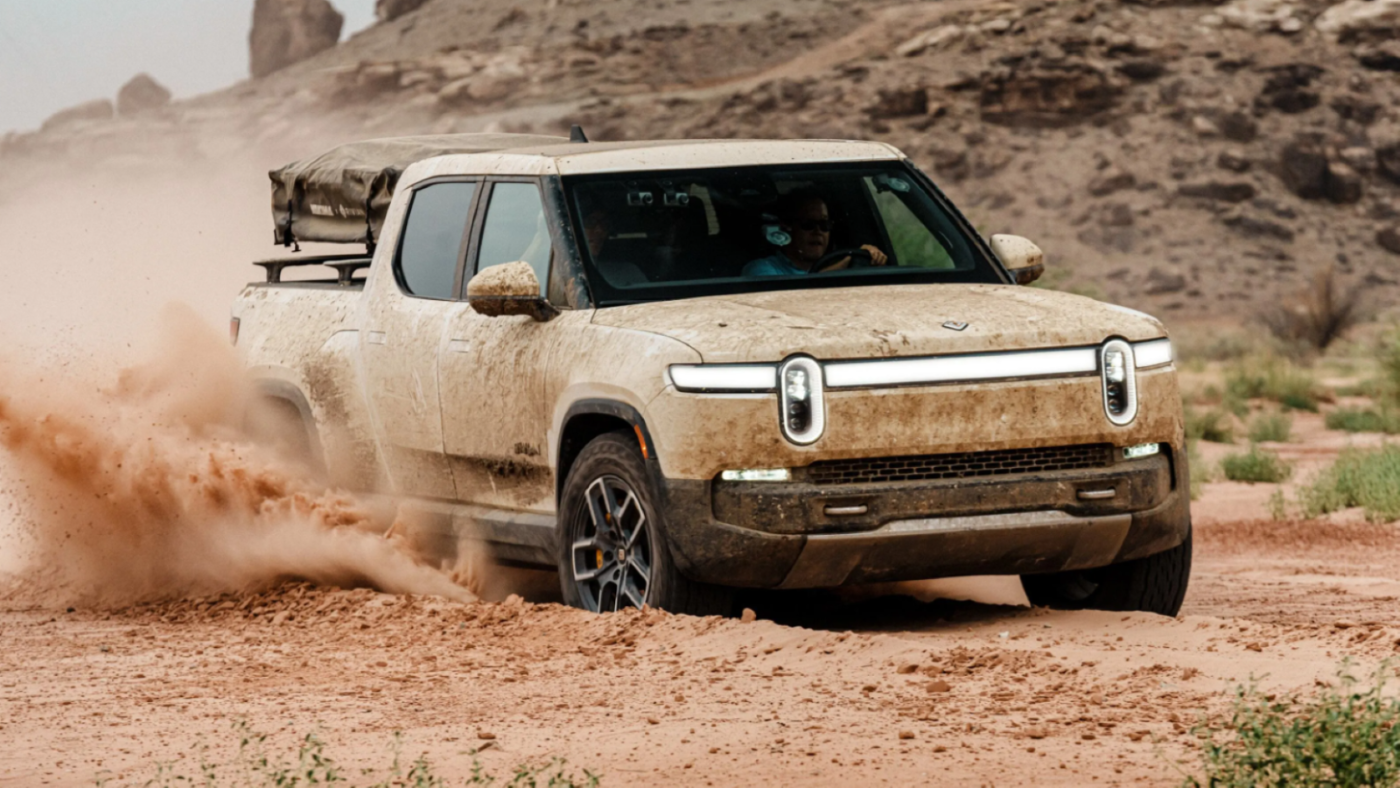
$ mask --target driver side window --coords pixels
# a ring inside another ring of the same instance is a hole
[[[477,273],[493,266],[523,260],[531,265],[541,286],[542,296],[547,292],[552,251],[552,243],[539,187],[532,183],[497,183],[493,187],[481,239],[477,267]]]

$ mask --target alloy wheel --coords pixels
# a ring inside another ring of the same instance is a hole
[[[642,607],[648,600],[653,563],[652,545],[645,511],[635,491],[622,479],[609,475],[594,480],[588,487],[583,501],[574,514],[570,556],[574,582],[587,609],[596,612],[615,611],[625,607]]]

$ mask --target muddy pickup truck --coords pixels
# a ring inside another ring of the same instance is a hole
[[[927,176],[887,144],[845,141],[691,141],[591,143],[578,133],[572,139],[518,135],[458,135],[359,142],[272,172],[276,238],[287,246],[313,241],[365,244],[367,253],[263,261],[267,281],[247,286],[234,305],[231,329],[264,398],[288,417],[283,436],[338,485],[411,503],[423,538],[444,562],[484,544],[498,562],[557,568],[566,601],[596,612],[645,605],[696,614],[727,612],[737,589],[797,589],[968,575],[1018,575],[1031,602],[1043,606],[1177,613],[1187,587],[1192,556],[1188,471],[1172,345],[1161,322],[1143,313],[1062,292],[1026,287],[1043,269],[1041,250],[1018,236],[981,237]]]

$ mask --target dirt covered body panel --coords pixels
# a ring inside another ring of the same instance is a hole
[[[358,290],[324,287],[270,287],[251,285],[242,292],[235,305],[233,316],[239,320],[239,344],[250,374],[269,396],[281,398],[296,393],[310,409],[320,455],[329,479],[334,485],[363,490],[383,489],[386,477],[357,371],[359,336],[355,323],[362,295]]]
[[[686,343],[700,352],[706,363],[774,362],[796,353],[811,355],[820,360],[904,357],[1095,345],[1115,335],[1134,342],[1165,336],[1161,323],[1151,317],[1075,295],[1014,286],[942,284],[781,291],[691,299],[680,302],[649,303],[599,310],[595,323],[658,333]],[[967,324],[963,329],[948,329],[944,323]]]
[[[1183,425],[1175,370],[1168,369],[1141,371],[1138,382],[1139,415],[1129,426],[1115,427],[1104,414],[1099,377],[1086,377],[826,392],[826,433],[811,446],[796,446],[783,437],[776,394],[695,395],[668,387],[647,406],[648,418],[662,465],[668,478],[708,480],[729,469],[801,467],[820,460],[911,455],[1105,443],[1123,447],[1158,441],[1183,446]]]

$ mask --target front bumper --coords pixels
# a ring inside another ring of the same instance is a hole
[[[738,587],[773,588],[832,587],[852,583],[922,579],[980,574],[1028,574],[1091,568],[1147,556],[1180,545],[1189,530],[1189,474],[1182,451],[1102,468],[971,479],[821,487],[808,484],[727,483],[661,479],[666,532],[674,560],[681,571],[694,580]],[[1112,489],[1112,498],[1093,495]]]

